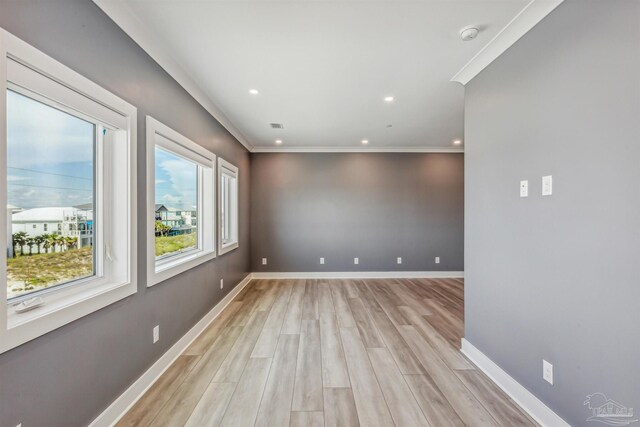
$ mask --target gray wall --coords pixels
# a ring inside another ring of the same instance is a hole
[[[252,182],[251,197],[252,271],[423,271],[434,270],[461,271],[463,267],[463,253],[464,155],[458,154],[388,153],[271,154],[252,154],[251,169]],[[396,264],[396,257],[403,257],[403,265]],[[441,256],[441,264],[433,263],[436,256]],[[262,257],[268,258],[268,265],[262,266]],[[353,257],[359,257],[359,265],[353,265]],[[320,266],[319,257],[325,257],[325,264]]]
[[[598,391],[629,407],[640,408],[640,345],[640,326],[638,258],[640,251],[640,60],[640,2],[635,0],[567,0],[466,87],[465,133],[466,153],[466,197],[465,334],[467,339],[572,425],[587,425],[588,409],[582,405],[587,395]],[[551,386],[542,380],[542,358],[554,364],[555,384]],[[541,197],[541,176],[553,174],[554,195]],[[521,179],[530,179],[530,198],[519,198],[518,186]]]
[[[249,270],[249,154],[244,148],[104,14],[90,0],[44,0],[12,1],[0,0],[0,26],[136,106],[138,110],[139,231],[138,236],[139,277],[137,294],[6,353],[0,355],[0,425],[12,427],[22,422],[24,427],[85,426],[118,396],[179,338],[220,300]],[[147,113],[240,167],[240,248],[149,289],[145,287],[145,240],[144,236],[145,202],[145,117]],[[160,324],[161,342],[152,345],[152,326]],[[219,278],[225,278],[225,291],[219,290]]]

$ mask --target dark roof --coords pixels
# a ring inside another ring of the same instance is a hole
[[[162,210],[167,211],[168,209],[162,204],[155,204],[155,210],[156,212]]]

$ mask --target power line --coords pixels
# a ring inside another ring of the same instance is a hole
[[[39,188],[43,188],[61,190],[69,190],[78,191],[93,192],[93,189],[82,189],[78,188],[62,187],[45,186],[39,185],[19,184],[13,183],[8,183],[8,186],[17,186],[26,187]]]
[[[24,171],[37,173],[56,176],[73,178],[78,179],[90,181],[94,180],[92,178],[88,178],[70,175],[56,173],[40,171],[32,169],[25,168],[13,167],[8,166],[7,169],[10,169]]]

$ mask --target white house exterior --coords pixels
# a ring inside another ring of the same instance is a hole
[[[89,209],[81,209],[74,207],[47,207],[29,209],[18,212],[12,214],[12,221],[11,228],[12,234],[23,231],[32,237],[44,234],[58,234],[64,236],[78,237],[78,247],[92,244],[93,232],[93,211]]]

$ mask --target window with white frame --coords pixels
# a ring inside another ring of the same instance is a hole
[[[215,215],[214,206],[215,194],[214,181],[215,155],[207,150],[151,117],[147,117],[147,142],[148,248],[148,286],[154,285],[184,271],[215,257]]]
[[[0,353],[8,350],[136,292],[135,273],[135,206],[135,167],[136,108],[5,31],[0,29],[0,105],[7,107],[0,109],[0,150],[6,154],[6,163],[0,164],[0,200],[7,208],[2,213],[6,227],[0,227],[0,241],[6,248],[0,252],[1,275],[5,285],[1,286],[0,317]]]
[[[221,254],[231,251],[239,246],[238,231],[238,168],[230,163],[219,157],[218,162],[218,183],[219,187],[218,194],[219,225],[218,240],[218,252]]]

